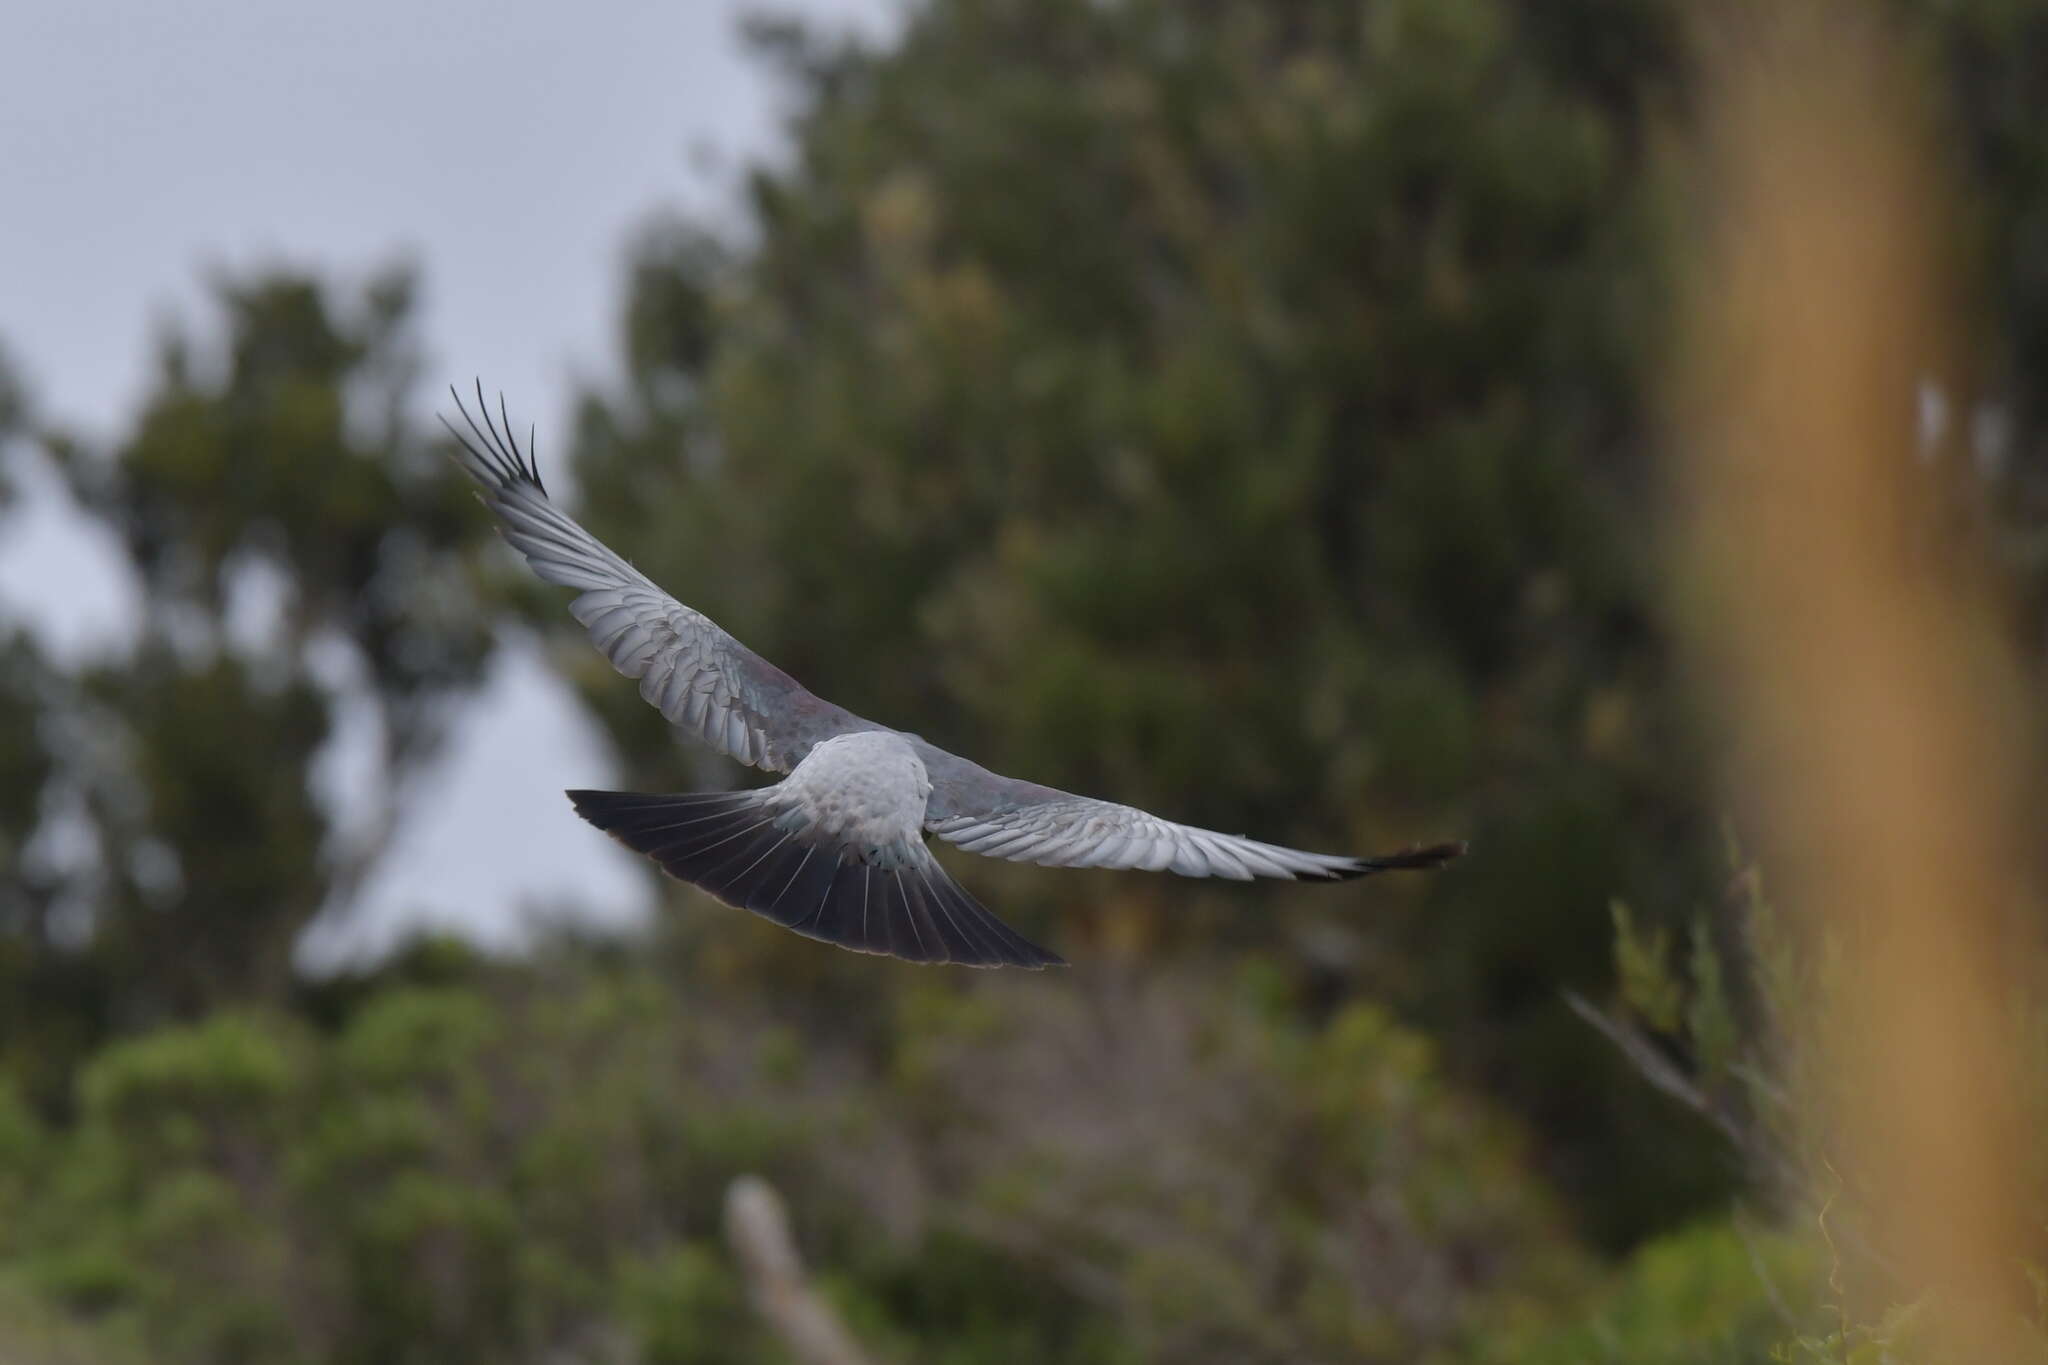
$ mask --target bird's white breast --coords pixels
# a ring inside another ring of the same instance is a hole
[[[877,848],[919,838],[931,785],[924,765],[908,740],[890,731],[843,734],[818,743],[777,788],[777,800],[795,807],[816,830],[856,847]]]

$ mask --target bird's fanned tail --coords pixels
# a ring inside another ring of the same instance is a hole
[[[957,885],[918,842],[871,857],[821,838],[757,791],[692,794],[646,794],[577,790],[567,793],[580,815],[630,848],[653,858],[665,871],[733,905],[750,910],[803,935],[859,951],[914,961],[1034,968],[1063,964],[1063,959],[1017,935]]]

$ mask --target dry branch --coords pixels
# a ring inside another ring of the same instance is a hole
[[[732,1181],[725,1200],[726,1235],[742,1268],[752,1303],[771,1329],[803,1365],[870,1365],[870,1358],[859,1347],[835,1312],[810,1285],[790,1230],[785,1204],[773,1187],[760,1177],[747,1175]]]

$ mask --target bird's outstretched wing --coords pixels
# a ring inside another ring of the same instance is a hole
[[[707,617],[673,599],[550,501],[529,450],[521,451],[503,408],[494,420],[478,384],[481,426],[451,387],[467,436],[443,415],[442,421],[459,445],[458,463],[479,485],[481,498],[497,517],[501,533],[543,580],[580,590],[569,609],[621,674],[639,681],[641,695],[677,727],[738,760],[770,771],[789,772],[817,742],[836,734],[880,728],[810,693],[791,677],[745,647]]]
[[[919,751],[933,786],[926,810],[925,829],[965,850],[993,857],[1050,866],[1164,870],[1195,877],[1343,880],[1389,870],[1435,868],[1465,852],[1463,842],[1432,845],[1374,857],[1355,857],[1302,851],[1171,822],[1136,808],[1084,797],[996,774],[919,740]]]

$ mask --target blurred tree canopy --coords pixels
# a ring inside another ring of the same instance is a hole
[[[7,647],[0,685],[18,704],[0,737],[0,845],[20,851],[0,904],[0,1050],[41,1080],[59,1081],[81,1045],[228,1001],[277,1000],[290,988],[292,945],[311,917],[344,896],[381,849],[403,780],[435,751],[447,698],[476,682],[492,626],[465,564],[478,519],[443,459],[405,425],[414,359],[408,328],[414,283],[397,269],[344,299],[303,277],[219,281],[220,336],[173,332],[161,342],[157,378],[132,426],[106,449],[57,431],[40,434],[82,507],[112,532],[142,593],[138,635],[111,657],[57,671],[18,637]],[[319,764],[343,721],[363,731],[379,767],[347,812]]]
[[[1443,1088],[1427,1043],[1364,1004],[1313,1027],[1268,1006],[1252,981],[1178,974],[1138,989],[1086,990],[1048,1008],[1029,984],[997,981],[969,996],[912,969],[894,973],[887,1043],[832,1036],[825,1014],[785,1010],[747,981],[678,991],[644,967],[583,961],[579,970],[478,974],[447,957],[428,975],[355,1001],[335,1030],[276,1012],[229,1011],[105,1050],[82,1075],[76,1135],[64,1144],[24,1128],[8,1155],[38,1172],[43,1192],[8,1209],[0,1256],[42,1294],[173,1360],[391,1364],[460,1360],[633,1359],[661,1365],[777,1360],[716,1240],[719,1200],[734,1175],[762,1171],[799,1194],[805,1240],[834,1271],[841,1308],[904,1359],[1239,1362],[1413,1355],[1462,1340],[1472,1300],[1534,1298],[1582,1283],[1584,1261],[1556,1254],[1557,1214],[1521,1168],[1511,1124]],[[1069,1078],[1054,1104],[1037,1082],[1050,1070]],[[0,1152],[11,1136],[0,1090]]]
[[[91,1323],[110,1360],[776,1360],[714,1235],[724,1182],[759,1169],[787,1191],[828,1293],[863,1340],[901,1360],[1733,1360],[1830,1358],[1823,1259],[1806,1238],[1727,1216],[1747,1174],[1710,1128],[1641,1085],[1559,998],[1613,996],[1609,903],[1636,906],[1624,948],[1720,907],[1727,871],[1656,600],[1651,431],[1672,221],[1694,211],[1664,173],[1689,103],[1682,48],[1704,9],[1667,0],[927,0],[885,47],[821,41],[784,22],[755,30],[799,98],[792,160],[754,175],[740,231],[658,218],[630,250],[616,377],[579,394],[564,479],[592,530],[823,695],[1019,775],[1262,836],[1342,850],[1469,835],[1473,857],[1441,877],[1295,890],[964,863],[962,877],[1085,965],[1022,983],[836,955],[687,893],[639,956],[560,944],[508,965],[429,943],[361,981],[295,981],[291,947],[314,915],[344,909],[503,624],[540,619],[639,789],[757,781],[674,738],[506,555],[485,548],[483,520],[416,421],[413,279],[399,269],[350,288],[292,275],[219,280],[217,321],[165,337],[150,394],[104,443],[50,429],[0,364],[0,458],[38,447],[121,551],[144,606],[135,640],[84,662],[54,658],[0,618],[0,1357],[90,1359],[44,1320]],[[2020,591],[2045,610],[2039,386],[2048,348],[2048,7],[1997,0],[1895,0],[1946,89],[1965,260],[1982,329],[1966,375],[1933,376],[1954,415],[1933,456],[1975,459]],[[1660,984],[1645,1036],[1702,1063],[1754,1013],[1741,944],[1726,943],[1729,982]],[[330,761],[339,732],[365,737],[378,771],[341,794]],[[1622,958],[1632,1010],[1648,968]]]
[[[757,37],[806,98],[795,165],[752,181],[752,239],[731,249],[680,221],[651,226],[634,252],[622,329],[625,383],[585,399],[574,461],[592,521],[647,569],[828,697],[1008,771],[1233,830],[1334,848],[1467,834],[1479,853],[1443,878],[1343,895],[1246,897],[1232,889],[974,874],[1084,934],[1071,906],[1092,902],[1097,934],[1184,947],[1288,940],[1327,993],[1388,996],[1446,1037],[1460,1073],[1517,1103],[1553,1141],[1545,1156],[1599,1236],[1618,1245],[1725,1191],[1727,1174],[1560,1009],[1558,992],[1605,979],[1605,906],[1614,895],[1674,917],[1715,899],[1716,826],[1659,621],[1651,432],[1666,301],[1664,228],[1687,211],[1657,155],[1686,113],[1685,26],[1713,21],[1666,0],[1381,0],[1371,5],[959,0],[920,7],[889,51],[816,43],[794,25],[758,24]],[[2011,447],[2025,461],[2047,304],[2025,236],[2046,207],[2039,10],[1990,2],[1897,7],[1956,89],[1958,178],[1980,233],[1972,263],[1987,284],[1985,375],[1946,377],[1955,409],[2013,421]],[[682,769],[633,695],[589,667],[582,674],[636,785],[675,784]],[[2037,517],[2040,494],[2023,462],[1992,494]],[[2023,584],[2048,609],[2036,554]]]
[[[761,36],[811,98],[794,169],[753,182],[757,241],[733,259],[685,224],[652,229],[636,253],[625,317],[626,387],[585,403],[575,463],[591,520],[646,567],[826,696],[1020,775],[1310,847],[1368,848],[1467,833],[1480,855],[1438,880],[1298,898],[1096,877],[1086,891],[1167,945],[1292,940],[1329,991],[1388,994],[1451,1035],[1461,1063],[1545,1120],[1564,1171],[1607,1231],[1625,1237],[1719,1184],[1699,1164],[1631,1159],[1659,1118],[1558,1005],[1559,986],[1602,979],[1606,898],[1682,904],[1701,882],[1693,759],[1671,708],[1648,594],[1643,395],[1660,323],[1646,160],[1650,110],[1670,97],[1674,18],[1658,6],[1390,2],[1375,5],[945,4],[923,10],[889,54],[820,48],[772,25]],[[637,784],[675,783],[679,770],[630,696],[593,671],[591,697],[617,729]],[[1005,904],[1073,905],[1072,882],[1004,880]]]

